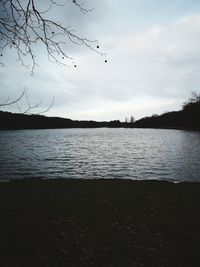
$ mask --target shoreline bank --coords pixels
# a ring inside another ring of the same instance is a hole
[[[163,181],[101,180],[92,180],[59,179],[55,180],[19,180],[6,183],[0,183],[0,210],[1,214],[0,227],[0,266],[103,266],[198,266],[200,262],[199,256],[200,238],[200,183],[174,183]]]

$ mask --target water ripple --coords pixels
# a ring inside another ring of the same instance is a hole
[[[8,131],[0,132],[0,179],[4,179],[35,178],[39,177],[46,178],[83,178],[81,179],[112,178],[145,180],[154,179],[158,180],[183,181],[200,181],[200,132],[195,132],[171,130],[135,129],[108,129],[71,129],[49,130],[36,130]]]

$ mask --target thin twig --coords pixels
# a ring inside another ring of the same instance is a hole
[[[48,6],[46,10],[42,10],[37,6],[38,2],[34,0],[0,0],[0,8],[2,11],[2,15],[0,18],[0,53],[3,58],[4,51],[7,47],[17,50],[18,60],[22,65],[31,69],[32,75],[37,64],[34,48],[35,44],[42,44],[46,49],[49,60],[60,65],[65,65],[63,59],[72,59],[64,47],[66,38],[74,44],[84,46],[101,55],[106,55],[98,50],[99,46],[97,40],[90,40],[87,38],[79,36],[71,27],[62,25],[62,22],[47,19],[46,14],[55,6],[62,6],[64,5],[53,0],[45,0]],[[72,0],[72,4],[78,7],[83,14],[86,14],[94,9],[86,9],[83,4],[77,0]],[[25,58],[29,57],[31,64],[27,64]]]

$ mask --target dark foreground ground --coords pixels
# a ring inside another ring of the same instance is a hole
[[[58,267],[63,266],[71,267],[88,266],[102,267],[113,266],[131,266],[135,267],[140,266],[166,267],[173,266],[200,266],[200,184],[175,184],[164,182],[136,182],[121,180],[51,180],[47,181],[20,181],[8,183],[0,183],[0,266],[24,267],[35,266],[39,267],[54,266]]]

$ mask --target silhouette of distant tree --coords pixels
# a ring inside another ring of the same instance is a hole
[[[194,106],[200,106],[200,93],[198,93],[194,91],[194,92],[191,93],[191,96],[188,101],[186,101],[183,105],[183,110],[188,110],[192,108],[194,108]]]
[[[40,1],[32,0],[0,0],[0,55],[3,60],[4,53],[4,49],[8,47],[16,50],[18,56],[18,60],[23,65],[27,67],[31,67],[32,74],[37,64],[36,59],[36,54],[34,50],[34,45],[41,44],[45,47],[49,60],[60,65],[65,65],[62,59],[72,59],[69,55],[69,51],[65,51],[63,45],[66,39],[70,40],[74,45],[82,45],[102,55],[105,55],[98,51],[99,46],[97,40],[90,40],[84,37],[79,36],[70,26],[63,25],[62,23],[48,18],[47,14],[54,6],[65,6],[54,0],[44,0]],[[84,3],[80,3],[79,0],[72,0],[72,4],[80,9],[83,14],[85,14],[93,10],[84,8]],[[30,58],[31,63],[29,66],[25,62],[26,55]],[[41,2],[47,6],[46,10],[42,10],[39,4]],[[0,61],[0,65],[3,66],[4,64],[2,59]],[[74,67],[76,67],[75,63]]]
[[[134,123],[135,120],[133,116],[131,116],[130,119],[130,123]]]

